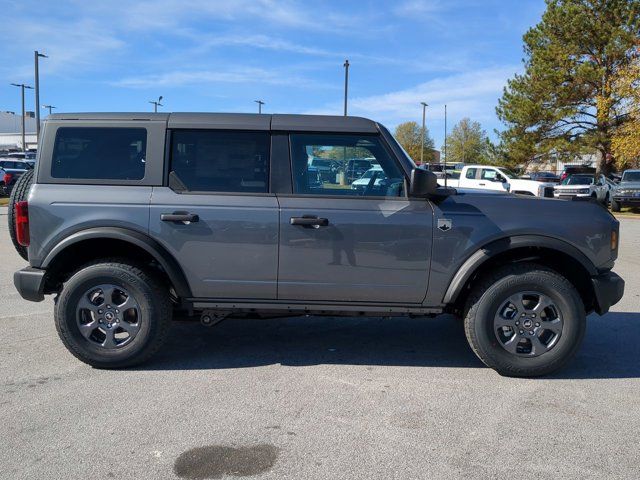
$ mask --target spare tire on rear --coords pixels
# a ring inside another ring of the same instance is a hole
[[[17,181],[14,186],[11,193],[8,206],[8,226],[10,237],[15,248],[18,253],[23,259],[28,260],[28,255],[27,248],[21,245],[17,242],[14,217],[15,219],[15,205],[16,203],[27,199],[28,193],[33,181],[34,170],[29,170],[22,175]]]

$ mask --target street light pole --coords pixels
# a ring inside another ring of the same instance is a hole
[[[39,58],[49,58],[44,54],[40,53],[36,50],[34,53],[35,77],[35,105],[36,127],[36,140],[38,142],[41,128],[40,122],[40,118],[39,91]]]
[[[349,65],[350,67],[349,61],[347,58],[344,63],[343,66],[345,69],[345,76],[344,97],[344,116],[347,116],[347,107],[348,91]]]
[[[254,102],[258,104],[258,113],[261,114],[262,112],[262,105],[266,104],[265,103],[264,101],[260,100],[254,100]]]
[[[158,106],[163,106],[161,103],[163,96],[159,96],[158,100],[156,101],[150,101],[148,102],[154,105],[154,113],[157,113],[158,109]]]
[[[21,123],[22,131],[21,129],[22,144],[22,148],[23,152],[26,152],[25,128],[25,89],[33,89],[33,87],[23,84],[25,83],[20,84],[12,83],[11,86],[21,87],[22,114]]]
[[[426,107],[429,105],[425,102],[421,102],[422,107],[423,105],[422,114],[422,128],[421,141],[422,145],[421,152],[421,165],[424,164],[424,148],[425,142],[426,126],[425,122],[426,114]]]
[[[50,105],[43,105],[42,108],[44,108],[48,109],[50,116],[52,113],[52,109],[58,108],[57,107]]]

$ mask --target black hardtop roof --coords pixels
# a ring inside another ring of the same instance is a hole
[[[280,131],[286,131],[376,133],[378,129],[377,123],[366,118],[350,116],[307,115],[295,114],[261,114],[239,113],[193,113],[181,112],[171,113],[125,112],[121,113],[111,112],[97,112],[95,113],[58,113],[48,116],[47,120],[112,121],[162,121],[167,123],[168,128],[211,129],[230,129]]]

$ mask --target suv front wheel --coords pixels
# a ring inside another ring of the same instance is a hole
[[[144,362],[156,352],[164,342],[170,329],[172,309],[167,289],[155,276],[140,268],[117,261],[101,261],[86,266],[74,273],[64,286],[56,301],[55,321],[58,334],[69,351],[81,361],[98,368],[119,368],[132,366]]]
[[[584,336],[586,325],[586,313],[580,296],[575,288],[565,277],[543,266],[530,263],[522,263],[503,267],[480,281],[473,289],[468,300],[465,319],[465,333],[472,349],[485,364],[505,376],[528,377],[546,375],[559,369],[567,363],[576,352]]]

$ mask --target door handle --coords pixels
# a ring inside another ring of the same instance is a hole
[[[199,215],[186,212],[174,212],[172,213],[163,213],[160,217],[161,221],[181,223],[179,222],[185,223],[199,222]]]
[[[329,222],[327,218],[319,218],[315,216],[306,215],[301,217],[290,217],[290,225],[297,225],[302,226],[306,228],[318,228],[322,226],[328,226]]]
[[[484,186],[487,184],[483,183],[479,183],[479,186]]]

